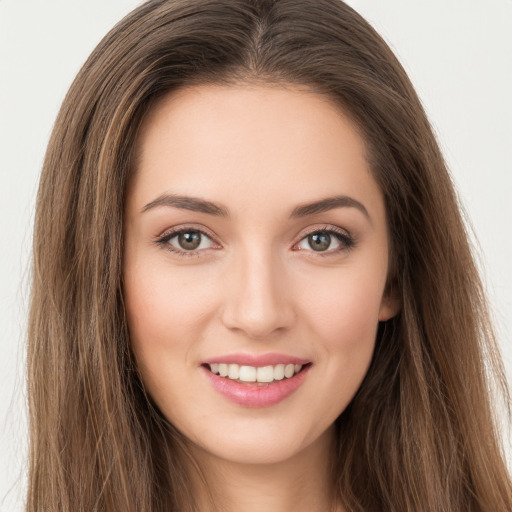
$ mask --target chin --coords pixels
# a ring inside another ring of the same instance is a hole
[[[284,463],[306,453],[311,446],[318,443],[329,442],[332,433],[333,425],[329,426],[323,431],[317,430],[318,426],[313,425],[309,428],[299,428],[295,430],[288,425],[278,425],[272,426],[268,425],[259,427],[255,425],[249,429],[243,429],[239,428],[234,431],[224,429],[220,429],[220,433],[215,436],[212,429],[206,438],[202,436],[201,441],[193,444],[198,448],[198,456],[219,459],[232,463],[247,465],[267,465]]]

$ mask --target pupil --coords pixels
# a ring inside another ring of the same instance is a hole
[[[313,250],[318,251],[324,251],[329,248],[331,240],[330,235],[325,233],[316,233],[318,234],[309,235],[308,240],[310,246]]]
[[[201,239],[201,233],[193,231],[189,232],[180,233],[178,237],[178,242],[181,248],[187,250],[192,250],[196,249],[200,245]]]

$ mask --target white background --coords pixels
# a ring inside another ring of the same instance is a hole
[[[512,0],[349,0],[350,4],[368,19],[390,44],[410,74],[435,128],[479,244],[478,249],[509,375],[512,370]],[[76,72],[103,35],[124,15],[140,2],[133,0],[0,0],[0,512],[20,512],[23,507],[26,443],[26,425],[24,376],[24,340],[28,293],[31,228],[38,177],[46,145],[58,108]]]

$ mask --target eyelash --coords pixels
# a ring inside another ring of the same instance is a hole
[[[179,235],[184,233],[193,232],[200,233],[201,235],[206,237],[219,247],[221,246],[212,240],[215,238],[210,234],[203,230],[196,227],[186,227],[180,228],[167,232],[163,236],[159,236],[155,241],[157,245],[167,250],[180,256],[189,257],[200,256],[200,250],[181,250],[169,244],[170,240]]]
[[[294,248],[305,239],[310,236],[316,234],[326,234],[335,237],[342,245],[338,248],[325,251],[315,251],[312,249],[307,251],[315,254],[315,256],[326,257],[342,252],[351,250],[355,246],[356,242],[352,236],[342,229],[331,226],[324,226],[326,227],[313,229],[303,234],[298,242],[294,244]],[[186,257],[200,256],[200,252],[206,250],[181,250],[169,244],[169,241],[175,237],[188,232],[196,232],[206,237],[219,247],[221,247],[219,244],[213,241],[214,237],[205,231],[196,227],[184,227],[167,232],[162,236],[157,237],[155,243],[159,246],[173,253]],[[303,251],[304,249],[297,249],[294,251]]]
[[[331,225],[320,228],[315,228],[303,234],[298,242],[294,246],[294,247],[308,237],[315,234],[326,234],[335,237],[341,244],[339,248],[323,251],[314,251],[313,249],[306,251],[320,257],[328,257],[344,252],[350,251],[356,244],[356,240],[346,231]],[[304,249],[296,249],[298,252]]]

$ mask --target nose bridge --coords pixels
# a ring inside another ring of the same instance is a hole
[[[259,338],[266,337],[277,331],[288,328],[293,320],[293,309],[289,294],[289,289],[286,284],[286,273],[280,258],[273,252],[271,247],[263,247],[259,245],[245,248],[236,255],[228,277],[229,282],[223,318],[225,324],[228,328],[242,331],[251,338]]]

